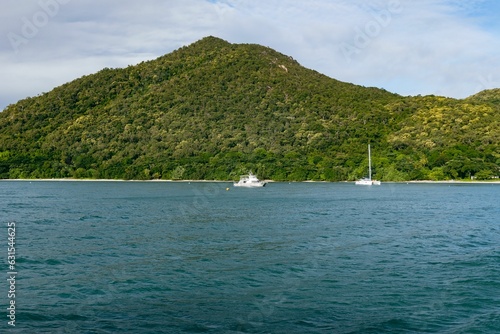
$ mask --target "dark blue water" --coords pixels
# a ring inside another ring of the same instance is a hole
[[[227,183],[80,182],[0,182],[0,198],[3,271],[7,276],[7,222],[16,222],[16,332],[29,333],[442,333],[499,333],[500,323],[500,185],[385,184],[375,187],[322,183],[273,183],[262,189],[238,189]],[[0,331],[9,330],[7,314],[8,287],[6,282],[0,289],[1,316]]]

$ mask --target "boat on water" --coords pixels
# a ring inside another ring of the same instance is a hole
[[[359,180],[354,183],[357,185],[380,185],[381,183],[381,181],[376,180],[372,180],[371,158],[371,156],[370,143],[369,145],[368,143],[368,148],[369,168],[369,174],[368,178],[364,178]]]
[[[236,187],[247,187],[251,188],[256,187],[264,187],[266,184],[266,182],[262,181],[259,180],[255,175],[250,172],[248,175],[244,175],[240,177],[240,180],[236,183],[232,184]]]
[[[375,180],[373,180],[369,178],[364,178],[354,182],[357,185],[380,185],[381,183],[381,181]]]

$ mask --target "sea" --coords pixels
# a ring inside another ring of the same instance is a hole
[[[379,186],[358,186],[351,183],[269,183],[266,187],[253,189],[237,188],[226,182],[2,181],[0,185],[1,243],[3,282],[0,286],[0,332],[5,333],[500,333],[500,184],[422,183],[384,183]]]

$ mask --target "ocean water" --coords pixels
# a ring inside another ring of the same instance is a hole
[[[30,182],[0,181],[1,236],[4,278],[9,271],[7,263],[8,222],[16,225],[16,317],[15,328],[8,324],[9,286],[6,281],[0,286],[1,332],[38,333],[499,333],[500,326],[500,184],[385,184],[369,187],[343,183],[272,183],[261,189],[235,189],[228,183],[116,182]]]

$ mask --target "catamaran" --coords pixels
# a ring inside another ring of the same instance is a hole
[[[369,167],[369,176],[368,178],[364,178],[355,182],[356,185],[380,185],[381,183],[380,181],[376,180],[372,180],[371,158],[371,156],[370,143],[369,145],[368,143],[368,147]]]

